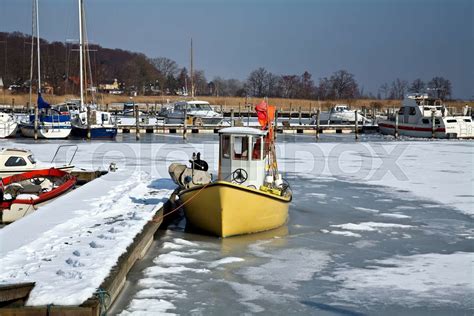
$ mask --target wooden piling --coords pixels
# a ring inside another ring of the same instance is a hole
[[[399,134],[398,130],[399,120],[398,111],[396,111],[395,114],[395,129],[394,134],[395,138],[398,138]]]
[[[318,108],[316,112],[316,140],[319,140],[320,122],[320,109]]]
[[[90,140],[91,138],[91,112],[90,105],[87,105],[87,114],[86,112],[87,118],[87,139]]]
[[[230,122],[232,128],[234,125],[234,110],[233,107],[230,111]]]
[[[302,125],[302,111],[301,113],[302,109],[301,111],[301,105],[299,108],[299,112],[298,116],[299,120],[299,125]]]
[[[432,133],[431,138],[435,138],[436,125],[435,124],[435,112],[436,111],[432,110],[431,115],[431,129]]]
[[[184,109],[184,113],[183,130],[183,139],[187,140],[187,106],[185,106]]]
[[[277,138],[278,122],[278,112],[279,114],[278,110],[275,110],[274,125],[274,140],[278,139]]]
[[[247,107],[247,127],[250,126],[250,107],[249,105],[245,106]]]
[[[354,130],[355,136],[355,140],[358,140],[359,139],[358,130],[358,110],[355,110],[355,132]]]
[[[135,123],[136,135],[136,139],[137,141],[140,140],[140,136],[139,119],[139,108],[138,103],[136,103],[134,104],[135,116]]]

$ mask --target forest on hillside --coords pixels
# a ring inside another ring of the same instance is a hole
[[[120,93],[146,95],[182,95],[191,94],[193,81],[195,95],[210,96],[238,96],[269,97],[324,100],[365,98],[366,99],[402,99],[406,93],[433,91],[436,96],[443,99],[450,99],[452,95],[452,85],[449,79],[437,76],[426,82],[419,78],[412,81],[396,78],[390,83],[383,83],[375,93],[367,91],[357,81],[354,75],[346,70],[337,70],[329,77],[322,77],[315,81],[312,74],[306,71],[302,74],[275,74],[262,67],[251,72],[245,80],[230,78],[215,77],[211,80],[206,79],[205,70],[194,70],[192,81],[188,69],[179,65],[172,59],[165,57],[150,58],[143,54],[119,49],[104,48],[99,45],[88,45],[87,87],[97,87],[100,83],[113,82],[116,78],[120,85]],[[79,58],[78,45],[72,43],[50,42],[40,38],[41,56],[42,90],[56,95],[77,94],[79,89]],[[36,39],[32,40],[31,36],[17,32],[10,33],[0,32],[0,76],[5,87],[17,92],[23,93],[29,90],[31,61],[33,60],[33,78],[32,85],[36,90],[37,80]],[[32,45],[34,50],[32,60],[31,56]]]

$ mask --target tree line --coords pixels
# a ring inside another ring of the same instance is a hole
[[[346,70],[339,70],[327,77],[319,78],[316,83],[309,71],[299,74],[289,74],[277,75],[262,67],[252,71],[245,80],[227,79],[218,76],[208,81],[203,70],[194,70],[192,78],[188,68],[179,66],[174,60],[166,57],[149,58],[143,54],[131,52],[125,50],[104,48],[99,45],[89,45],[89,55],[90,72],[87,78],[89,86],[117,79],[124,93],[133,92],[146,95],[182,95],[191,94],[192,82],[195,94],[204,96],[270,97],[323,100],[350,99],[364,98],[369,99],[402,99],[407,92],[420,93],[432,90],[438,98],[447,99],[452,98],[452,86],[450,80],[437,76],[426,82],[418,78],[411,82],[397,78],[393,82],[381,84],[376,94],[365,92],[363,87],[358,83],[354,75]],[[59,95],[79,92],[79,62],[77,45],[59,42],[51,42],[41,39],[40,43],[42,54],[41,60],[43,81],[51,86],[53,93]],[[31,36],[17,32],[7,33],[0,33],[0,74],[5,86],[14,85],[25,91],[29,90],[30,64]],[[32,62],[37,63],[35,54]]]

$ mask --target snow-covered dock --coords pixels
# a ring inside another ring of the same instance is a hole
[[[105,284],[110,295],[117,295],[128,271],[122,271],[121,264],[130,268],[137,259],[145,253],[161,220],[152,221],[156,215],[162,214],[163,207],[172,195],[175,187],[171,180],[165,179],[153,180],[150,175],[144,172],[138,172],[124,178],[124,174],[120,172],[111,172],[42,207],[36,212],[0,230],[0,255],[1,259],[0,285],[36,282],[27,302],[26,306],[49,306],[53,305],[70,306],[77,306],[94,297],[99,289]],[[143,239],[145,232],[150,240]],[[116,277],[111,278],[111,271]]]

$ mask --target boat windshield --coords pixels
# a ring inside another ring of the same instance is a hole
[[[29,155],[28,158],[29,161],[33,164],[37,163],[36,162],[36,161],[33,155]]]
[[[213,109],[209,106],[211,105],[205,104],[195,104],[197,110],[201,110],[210,111]]]

